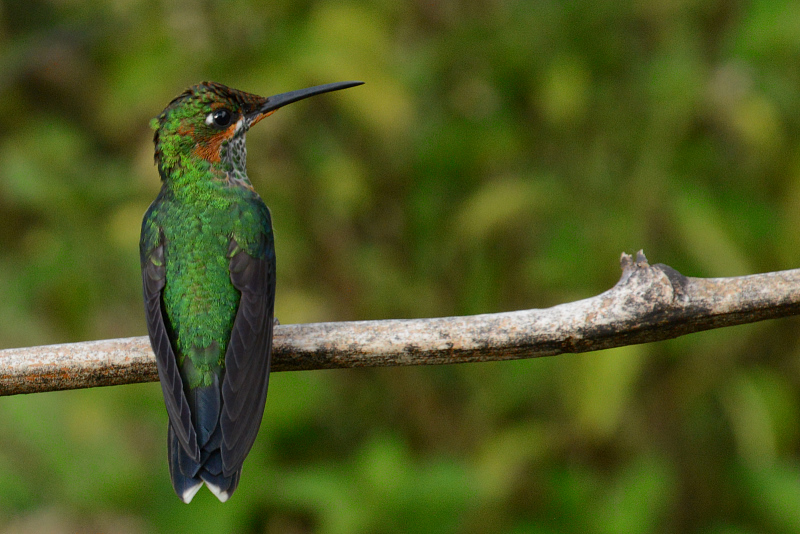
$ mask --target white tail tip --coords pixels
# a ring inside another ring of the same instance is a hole
[[[215,485],[208,482],[204,482],[209,489],[222,503],[226,502],[229,498],[231,494],[226,491],[224,491],[219,487]]]
[[[182,501],[187,504],[191,502],[193,498],[202,486],[203,485],[202,481],[191,487],[186,489],[181,496]]]

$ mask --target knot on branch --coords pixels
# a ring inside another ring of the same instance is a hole
[[[634,257],[626,253],[622,253],[620,260],[622,272],[620,279],[610,292],[618,308],[617,312],[641,319],[646,318],[651,320],[661,314],[669,314],[684,303],[687,297],[687,287],[688,279],[676,270],[664,264],[650,265],[643,251],[639,250]]]

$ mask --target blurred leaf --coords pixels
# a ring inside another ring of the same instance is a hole
[[[739,374],[723,391],[723,402],[733,427],[739,452],[745,462],[754,466],[768,465],[776,460],[779,452],[787,444],[796,442],[798,435],[798,423],[800,423],[800,411],[795,397],[786,381],[780,376],[761,370],[761,371]]]
[[[749,262],[738,245],[732,239],[726,227],[730,224],[724,216],[715,209],[707,196],[702,191],[693,191],[673,200],[674,225],[682,239],[683,245],[696,263],[703,269],[705,276],[740,276],[750,273]]]
[[[675,480],[664,460],[644,457],[631,463],[620,473],[594,515],[593,527],[595,531],[619,534],[627,533],[656,532],[661,530],[660,525],[665,518],[673,497]]]
[[[743,477],[750,501],[750,506],[761,516],[767,519],[769,528],[779,532],[794,532],[800,528],[800,510],[796,507],[800,494],[800,469],[796,464],[781,462],[773,465],[743,470]]]
[[[567,402],[572,408],[576,422],[582,432],[587,438],[604,439],[611,437],[618,429],[626,410],[633,400],[634,389],[644,363],[644,356],[649,352],[641,344],[611,350],[573,356],[574,360],[568,363],[567,371],[563,374],[565,383],[563,390],[567,396]]]

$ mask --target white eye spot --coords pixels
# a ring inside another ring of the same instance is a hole
[[[205,119],[205,123],[209,126],[222,129],[229,127],[233,119],[233,115],[230,110],[224,108],[220,108],[208,114]]]

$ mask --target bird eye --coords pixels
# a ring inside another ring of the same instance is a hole
[[[230,110],[224,108],[220,108],[208,114],[205,121],[208,125],[220,128],[224,128],[230,125],[232,121],[233,116]]]

